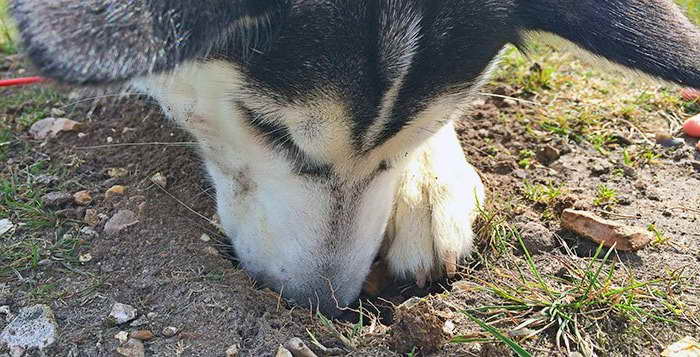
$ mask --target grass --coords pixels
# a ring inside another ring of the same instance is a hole
[[[505,220],[495,220],[489,216],[491,232],[491,242],[500,241],[512,246],[513,240],[524,253],[521,258],[498,256],[489,264],[488,280],[474,282],[474,289],[488,293],[495,304],[475,307],[465,312],[469,318],[497,341],[505,344],[518,356],[530,355],[523,346],[545,332],[552,336],[558,348],[568,351],[579,351],[585,355],[608,352],[610,341],[600,334],[604,326],[617,321],[623,321],[628,327],[627,333],[646,335],[652,333],[644,328],[652,321],[670,327],[690,323],[693,315],[675,292],[684,289],[684,285],[691,281],[683,269],[666,272],[665,277],[649,280],[641,280],[618,259],[612,249],[606,250],[600,245],[591,258],[579,258],[570,251],[568,257],[551,256],[546,259],[557,259],[564,268],[555,274],[545,273],[529,253],[518,231],[507,224]],[[481,341],[470,337],[458,337],[452,342],[465,343]]]
[[[8,3],[6,0],[0,0],[0,54],[13,54],[17,53],[18,49],[17,44],[17,35],[10,23],[9,18],[7,15]]]

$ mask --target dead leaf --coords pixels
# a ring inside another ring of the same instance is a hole
[[[61,132],[77,131],[81,125],[79,122],[64,118],[45,118],[34,123],[29,130],[29,134],[35,139],[44,139],[50,137],[52,137]]]

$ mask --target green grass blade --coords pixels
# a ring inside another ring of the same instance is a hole
[[[499,332],[497,329],[487,324],[486,323],[465,311],[461,312],[467,316],[467,317],[477,324],[483,329],[488,332],[492,335],[497,339],[504,343],[515,353],[520,357],[531,357],[531,354],[528,352],[516,342],[508,337]]]

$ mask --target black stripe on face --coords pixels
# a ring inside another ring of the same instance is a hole
[[[293,166],[294,171],[297,175],[323,179],[330,179],[333,175],[333,169],[332,165],[319,163],[312,159],[296,145],[287,127],[281,124],[266,118],[261,114],[256,113],[241,102],[235,104],[244,116],[244,122],[257,132],[258,135],[265,139],[266,143],[276,150],[280,149]]]

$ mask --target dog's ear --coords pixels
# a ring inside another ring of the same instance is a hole
[[[670,0],[516,0],[516,15],[523,31],[546,32],[555,34],[596,55],[620,65],[687,86],[700,88],[700,30],[685,17],[680,9]]]
[[[229,36],[236,21],[265,16],[287,0],[14,0],[11,5],[11,12],[19,28],[26,52],[44,75],[64,82],[85,84],[123,81],[136,76],[172,69],[176,65],[182,61],[205,55]]]

